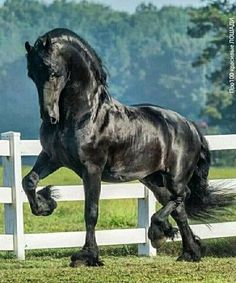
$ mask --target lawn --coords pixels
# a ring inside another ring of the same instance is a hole
[[[23,262],[12,259],[10,255],[2,255],[0,261],[0,283],[11,282],[17,283],[30,282],[46,283],[59,282],[68,282],[72,283],[79,282],[98,283],[111,282],[109,283],[134,282],[207,282],[235,282],[236,278],[236,240],[215,240],[211,240],[206,243],[208,247],[208,254],[200,263],[176,262],[176,257],[180,249],[180,245],[175,243],[166,244],[161,250],[156,257],[138,257],[136,247],[132,246],[125,247],[101,248],[101,255],[105,265],[102,267],[94,267],[96,268],[82,266],[78,268],[73,269],[68,266],[69,257],[74,250],[66,249],[28,252],[26,261]]]
[[[208,248],[206,257],[199,263],[194,263],[176,262],[175,260],[180,251],[181,243],[169,243],[164,245],[158,252],[158,256],[153,258],[137,257],[137,246],[101,247],[101,253],[105,266],[100,268],[96,268],[80,267],[76,269],[68,268],[69,258],[74,249],[63,249],[31,251],[27,251],[26,261],[22,262],[15,260],[11,253],[0,253],[0,282],[93,282],[236,282],[236,239],[232,239],[221,239],[204,241]],[[76,231],[84,229],[83,216],[83,202],[59,202],[58,207],[53,215],[46,217],[35,217],[30,212],[28,204],[24,205],[25,225],[25,232],[36,232],[67,231]],[[100,211],[100,215],[97,229],[136,227],[137,223],[137,200],[121,200],[107,201],[101,201]],[[50,176],[40,184],[79,184],[81,182],[77,176],[68,170],[62,169],[60,171]],[[212,179],[219,178],[231,178],[236,177],[236,172],[235,168],[212,168],[210,175]],[[236,220],[236,209],[232,208],[231,213],[227,212],[219,215],[220,221],[231,220]],[[3,220],[0,218],[0,233],[3,233]],[[24,168],[23,175],[30,169]],[[3,213],[3,207],[1,207],[1,213]]]

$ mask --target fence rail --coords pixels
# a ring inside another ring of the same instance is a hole
[[[3,179],[3,187],[0,187],[0,203],[4,203],[5,234],[0,235],[0,249],[5,251],[9,250],[14,252],[19,259],[25,259],[25,250],[32,249],[52,248],[75,247],[79,247],[83,245],[85,237],[85,232],[63,232],[51,233],[29,234],[24,233],[23,203],[28,201],[21,187],[21,156],[37,156],[41,150],[41,146],[39,140],[21,140],[19,133],[8,132],[1,135],[0,146],[0,154],[3,158],[3,170],[4,174]],[[144,255],[155,255],[156,251],[150,244],[147,235],[147,231],[150,224],[150,218],[155,211],[156,201],[152,193],[140,183],[125,183],[121,184],[102,184],[101,199],[138,199],[138,227],[131,229],[119,229],[96,231],[98,245],[134,244],[138,244],[138,253]],[[208,226],[203,224],[191,225],[193,231],[203,239],[236,236],[236,222],[228,222],[226,223],[215,223]],[[236,135],[219,135],[215,136],[206,136],[211,150],[219,150],[236,149]],[[57,201],[67,201],[84,200],[84,192],[82,186],[56,186],[60,197]],[[211,180],[210,182],[215,186],[220,183],[226,189],[236,192],[236,179],[229,179],[225,180]],[[177,236],[177,240],[181,240]]]

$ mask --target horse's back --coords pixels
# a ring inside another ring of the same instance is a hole
[[[165,131],[168,131],[169,135],[168,136],[172,143],[181,139],[182,142],[190,143],[191,141],[196,143],[200,141],[199,132],[194,124],[178,113],[169,109],[164,108],[156,105],[150,104],[141,104],[133,106],[144,115],[149,119],[150,119],[154,122],[161,122],[165,125],[164,128]]]
[[[195,124],[187,120],[186,118],[175,112],[158,106],[150,105],[136,105],[137,109],[143,113],[146,113],[146,116],[150,117],[151,116],[153,121],[158,120],[160,121],[160,116],[165,125],[164,130],[168,133],[164,135],[166,138],[165,140],[166,142],[164,146],[166,153],[164,164],[165,170],[175,177],[180,180],[186,178],[186,174],[194,169],[197,163],[201,149],[202,145],[202,136],[200,132],[197,128]]]
[[[173,160],[177,160],[177,150],[180,152],[179,157],[183,159],[184,151],[189,152],[193,151],[193,143],[196,147],[198,143],[198,135],[193,125],[180,115],[173,111],[152,105],[143,105],[127,106],[118,105],[120,108],[113,111],[111,120],[113,124],[114,130],[113,135],[111,139],[107,163],[104,170],[103,179],[109,181],[126,181],[134,179],[139,179],[157,171],[164,171],[168,170],[170,159],[173,164]]]

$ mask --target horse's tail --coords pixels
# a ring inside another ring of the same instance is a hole
[[[201,150],[199,159],[195,170],[188,184],[190,191],[190,195],[186,199],[185,203],[185,207],[187,214],[190,218],[201,219],[203,220],[210,217],[214,217],[214,212],[227,206],[231,204],[235,201],[235,195],[223,193],[223,192],[220,188],[216,188],[209,186],[208,181],[208,176],[211,159],[209,148],[207,141],[195,124],[198,133],[201,139]]]

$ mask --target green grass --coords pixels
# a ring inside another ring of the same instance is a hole
[[[38,251],[27,253],[27,259],[24,263],[7,256],[0,258],[0,282],[15,282],[19,283],[28,282],[48,283],[57,282],[94,282],[98,283],[108,282],[112,283],[129,282],[207,282],[235,282],[236,278],[236,257],[232,257],[225,253],[225,247],[230,248],[235,250],[236,245],[235,241],[226,242],[221,245],[217,244],[212,240],[208,245],[214,252],[214,247],[217,252],[214,254],[209,253],[201,262],[197,263],[177,262],[175,260],[180,248],[180,244],[167,244],[165,250],[162,249],[157,256],[152,258],[142,257],[137,257],[137,252],[135,247],[105,248],[101,248],[101,255],[105,265],[104,267],[94,268],[81,266],[80,268],[73,269],[68,266],[69,261],[68,258],[74,250],[68,249],[64,250]],[[219,250],[224,253],[219,256]]]
[[[0,253],[0,282],[50,282],[145,282],[236,282],[236,239],[222,239],[205,241],[208,248],[207,255],[200,263],[184,263],[175,261],[181,249],[181,243],[169,243],[164,245],[159,251],[157,257],[151,258],[137,257],[137,246],[101,247],[101,253],[105,266],[101,268],[90,268],[82,266],[76,269],[72,269],[68,267],[69,257],[75,249],[61,249],[51,250],[29,251],[27,253],[26,261],[22,262],[18,261],[13,258],[12,253]],[[59,202],[58,207],[53,215],[46,217],[36,217],[31,214],[28,204],[24,204],[25,232],[29,233],[38,232],[71,231],[84,230],[83,215],[83,202]],[[97,229],[122,228],[135,227],[137,224],[137,200],[103,200],[100,206],[100,214]],[[67,169],[62,169],[50,176],[40,183],[40,185],[52,184],[56,185],[67,184],[81,184],[81,180],[76,175]],[[236,168],[212,168],[210,174],[210,179],[223,178],[231,178],[236,177]],[[236,220],[236,210],[233,206],[230,212],[218,214],[221,221],[226,221]],[[0,233],[3,233],[3,216],[0,220]],[[29,171],[30,167],[24,167],[23,176]],[[0,185],[2,182],[2,170],[0,167]],[[1,215],[3,215],[3,208],[1,205],[0,210]]]
[[[212,167],[210,171],[209,178],[212,179],[223,179],[232,178],[236,178],[236,167],[223,167],[225,168],[219,167]]]

